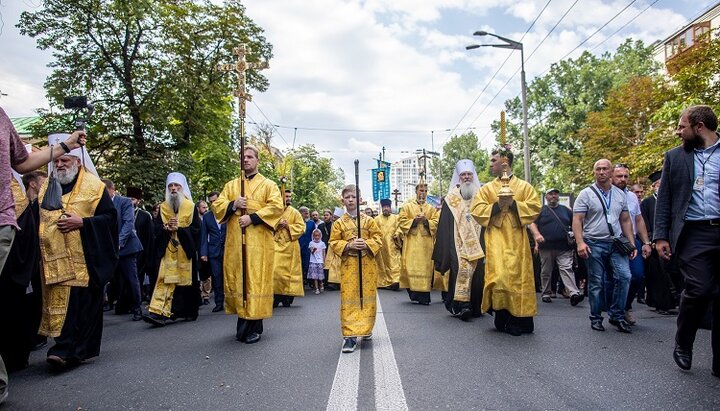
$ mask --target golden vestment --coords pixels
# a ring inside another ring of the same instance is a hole
[[[349,242],[357,238],[357,221],[347,213],[333,224],[328,247],[341,259],[340,268],[341,297],[340,316],[343,337],[366,336],[371,334],[374,326],[376,314],[376,298],[377,276],[375,257],[382,246],[382,234],[372,218],[361,212],[361,236],[367,244],[367,249],[362,252],[362,309],[360,302],[360,286],[358,252],[354,250],[346,252],[345,248]]]
[[[445,198],[445,203],[452,214],[454,222],[453,229],[453,235],[455,251],[458,258],[458,270],[453,297],[453,301],[470,302],[471,298],[472,278],[479,262],[485,255],[480,244],[480,238],[481,226],[471,215],[469,206],[463,199],[460,193],[459,188],[455,187],[451,191]],[[450,276],[446,275],[446,279]]]
[[[471,208],[472,215],[485,229],[486,260],[485,273],[485,283],[481,311],[486,312],[491,308],[495,310],[507,309],[514,317],[530,317],[537,314],[533,265],[526,226],[530,224],[538,217],[541,206],[538,194],[530,184],[513,176],[508,184],[514,193],[515,205],[509,209],[493,214],[493,208],[498,200],[497,193],[502,185],[498,178],[481,187],[473,200]]]
[[[400,282],[400,249],[393,237],[398,235],[399,218],[396,214],[391,214],[387,217],[381,214],[374,218],[375,222],[382,233],[382,247],[380,251],[376,256],[376,260],[378,271],[378,287],[386,287]]]
[[[241,192],[241,179],[237,178],[227,183],[219,197],[213,204],[213,211],[217,220],[221,223],[227,223],[227,231],[225,244],[223,265],[224,273],[225,312],[239,315],[240,319],[255,320],[272,317],[274,253],[273,229],[277,224],[283,212],[283,200],[276,184],[258,173],[250,179],[245,178],[245,196],[247,200],[247,215],[255,214],[263,223],[246,227],[245,243],[247,260],[247,301],[243,301],[242,243],[241,228],[239,224],[240,210],[229,212]]]
[[[425,203],[420,204],[415,200],[411,200],[402,206],[399,213],[399,228],[403,234],[403,246],[401,260],[400,288],[409,288],[409,290],[419,292],[430,292],[435,274],[432,259],[431,260],[439,216],[437,211],[432,205]],[[422,223],[417,223],[414,227],[415,217],[420,214],[424,215],[428,223],[427,227]]]
[[[59,337],[64,324],[70,296],[71,287],[88,287],[89,276],[82,244],[80,230],[73,230],[63,234],[58,229],[57,222],[63,214],[63,210],[48,211],[40,207],[40,223],[39,227],[40,247],[42,259],[41,272],[43,291],[43,310],[39,333],[51,337]],[[93,217],[105,190],[105,185],[99,178],[80,167],[76,183],[70,192],[62,196],[64,211],[74,214],[81,218]],[[38,200],[41,204],[50,179],[47,179],[40,190]]]
[[[192,284],[192,256],[188,256],[179,242],[175,243],[171,239],[166,248],[159,267],[158,276],[150,303],[148,307],[149,312],[168,317],[172,316],[171,308],[174,291],[176,286],[188,286]],[[162,222],[166,225],[171,218],[177,218],[179,228],[188,228],[192,223],[194,212],[194,203],[181,195],[181,205],[176,215],[167,201],[161,203],[160,212]],[[177,239],[177,234],[171,234],[171,238]]]
[[[287,226],[281,229],[276,226],[273,238],[274,240],[275,259],[274,266],[274,294],[289,296],[304,296],[304,291],[300,250],[298,238],[305,233],[305,223],[299,211],[291,206],[287,206],[279,220],[285,219],[287,222]]]

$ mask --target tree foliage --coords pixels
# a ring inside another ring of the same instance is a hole
[[[52,109],[61,106],[63,97],[70,95],[86,95],[97,104],[89,132],[88,147],[102,175],[116,180],[119,186],[136,185],[144,187],[146,192],[160,192],[167,172],[174,170],[187,173],[194,191],[217,189],[237,171],[235,148],[237,132],[233,124],[233,109],[229,99],[235,84],[234,74],[217,71],[217,64],[235,61],[234,48],[243,43],[249,44],[254,52],[247,60],[269,60],[272,56],[271,47],[262,35],[262,30],[246,16],[244,7],[239,0],[227,0],[219,6],[209,0],[160,2],[148,0],[45,0],[41,9],[22,13],[18,26],[23,34],[36,38],[39,48],[53,50],[53,71],[45,85]],[[260,73],[250,70],[246,84],[261,91],[267,88],[268,82]],[[160,197],[148,193],[148,199]]]

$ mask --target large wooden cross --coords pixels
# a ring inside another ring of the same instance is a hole
[[[237,75],[237,86],[234,92],[234,96],[238,98],[239,102],[239,115],[242,121],[246,116],[246,102],[252,100],[252,96],[247,92],[246,83],[246,71],[249,69],[259,70],[269,68],[269,64],[267,62],[255,63],[247,62],[246,56],[252,51],[250,47],[244,44],[242,44],[234,49],[234,53],[237,55],[237,59],[235,63],[227,64],[218,64],[218,70],[227,72],[234,71]]]

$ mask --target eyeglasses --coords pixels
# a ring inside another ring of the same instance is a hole
[[[614,165],[614,168],[624,168],[629,169],[630,167],[625,163],[619,163]]]

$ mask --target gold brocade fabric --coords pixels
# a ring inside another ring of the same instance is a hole
[[[247,284],[247,301],[243,301],[242,244],[241,229],[239,223],[240,211],[236,210],[226,219],[226,214],[241,192],[241,182],[239,178],[227,183],[219,197],[213,204],[213,210],[218,221],[227,223],[227,230],[223,263],[224,273],[225,312],[237,314],[240,318],[252,320],[272,317],[273,290],[274,246],[272,227],[276,226],[283,212],[283,202],[277,184],[257,173],[251,180],[245,180],[245,195],[248,200],[247,214],[256,213],[265,224],[251,225],[246,228]]]
[[[486,313],[490,308],[497,310],[506,309],[515,317],[530,317],[537,314],[537,308],[532,259],[526,227],[534,221],[539,214],[541,206],[539,197],[531,185],[513,176],[509,184],[513,191],[517,211],[505,210],[492,217],[492,209],[497,200],[497,193],[501,186],[500,180],[496,179],[481,187],[473,200],[471,208],[472,215],[485,229],[486,260],[485,271],[485,283],[481,310]]]
[[[11,190],[13,197],[15,201],[15,209],[16,219],[20,218],[20,217],[29,205],[29,201],[16,179],[12,177],[11,182]]]
[[[436,231],[440,213],[428,203],[418,204],[416,200],[411,200],[403,205],[399,213],[399,228],[403,235],[403,247],[401,259],[400,287],[419,292],[427,292],[431,290],[434,274],[432,255]],[[421,222],[412,228],[412,223],[418,214],[423,214],[429,223],[427,228]]]
[[[176,286],[187,286],[192,285],[192,256],[188,256],[178,241],[176,232],[170,237],[177,242],[169,241],[159,267],[158,276],[148,308],[149,312],[168,317],[172,316],[171,310],[173,297]],[[183,196],[177,215],[167,201],[161,203],[160,210],[161,221],[166,225],[171,218],[178,218],[178,228],[186,228],[191,225],[194,213],[194,203]]]
[[[327,253],[325,259],[324,268],[328,270],[328,283],[340,284],[340,269],[341,261],[340,257],[336,255],[333,251],[331,247],[328,247]]]
[[[378,271],[378,287],[386,287],[400,282],[400,249],[396,246],[396,242],[392,237],[398,235],[399,217],[393,213],[386,217],[381,214],[374,218],[375,222],[382,233],[382,247],[380,251],[376,256],[376,260]]]
[[[357,221],[353,218],[346,214],[334,223],[330,234],[329,247],[334,253],[341,256],[340,273],[341,292],[340,315],[342,333],[343,337],[360,336],[366,336],[371,334],[375,323],[376,311],[376,300],[377,274],[375,258],[382,246],[382,234],[373,219],[361,213],[361,238],[365,239],[368,249],[362,257],[362,309],[360,303],[361,299],[360,292],[359,263],[357,252],[346,252],[345,248],[348,242],[357,238]]]
[[[79,229],[63,234],[58,230],[57,221],[63,214],[63,210],[48,211],[40,208],[40,222],[39,229],[42,263],[43,313],[39,333],[47,336],[56,337],[60,335],[65,319],[71,286],[88,287],[89,278]],[[62,201],[65,211],[83,218],[92,217],[105,189],[105,185],[99,178],[80,167],[79,175],[72,191],[62,196]],[[48,178],[39,191],[38,200],[41,204],[44,197],[49,179]]]
[[[283,213],[280,220],[285,219],[288,225],[280,230],[277,226],[273,237],[275,253],[274,260],[274,293],[279,295],[294,296],[304,296],[304,291],[300,249],[298,240],[305,231],[305,223],[300,213],[293,206],[288,206]]]
[[[480,235],[481,227],[472,216],[468,206],[461,196],[458,188],[454,188],[445,198],[445,202],[453,215],[454,223],[454,244],[458,258],[458,270],[453,297],[455,301],[469,302],[471,297],[471,285],[474,272],[480,259],[485,256],[480,243]]]

